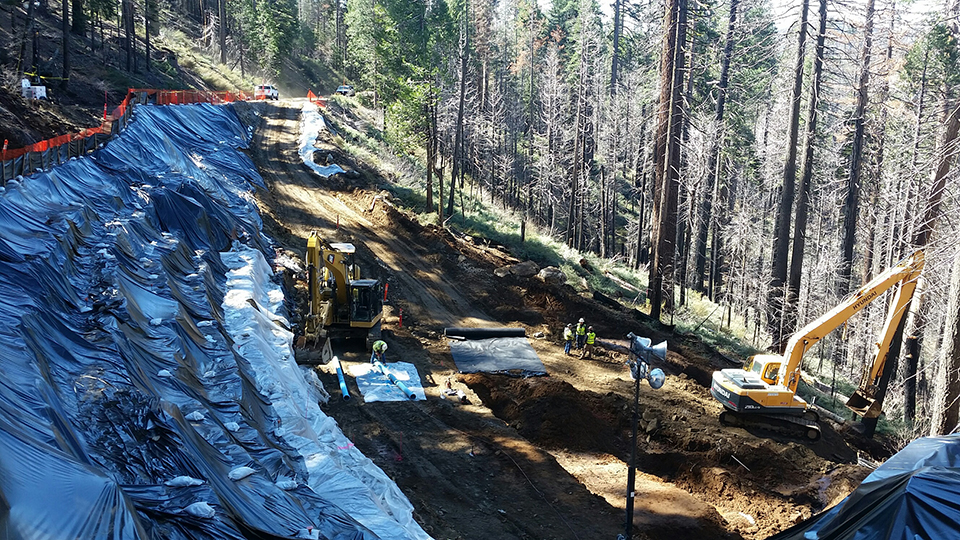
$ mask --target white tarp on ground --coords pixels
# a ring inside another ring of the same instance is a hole
[[[323,166],[315,162],[314,154],[320,150],[315,147],[316,138],[321,131],[328,131],[326,124],[315,103],[305,102],[301,112],[299,143],[299,154],[304,163],[324,178],[340,173],[346,172],[339,165],[335,164]]]
[[[335,421],[320,410],[313,389],[305,383],[300,367],[295,363],[292,347],[293,334],[283,328],[290,325],[278,313],[285,297],[279,287],[270,280],[273,271],[259,252],[237,243],[230,252],[220,255],[227,267],[227,288],[223,305],[227,331],[235,342],[234,347],[255,369],[257,390],[271,402],[279,420],[277,435],[293,446],[304,459],[309,474],[305,480],[314,493],[336,493],[335,503],[381,538],[429,538],[412,518],[413,507],[393,481],[359,451],[343,433]],[[403,371],[394,370],[395,376],[407,376]]]
[[[349,373],[354,377],[365,402],[388,401],[412,401],[396,385],[391,382],[387,376],[375,368],[371,363],[351,365],[348,369]],[[403,383],[416,396],[416,400],[425,400],[425,393],[418,373],[414,365],[406,362],[397,362],[384,365],[386,369],[399,381]]]

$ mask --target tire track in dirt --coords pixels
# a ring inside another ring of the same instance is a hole
[[[262,127],[258,132],[254,151],[266,152],[259,161],[267,166],[261,172],[270,188],[273,203],[270,208],[262,210],[289,228],[300,244],[288,247],[302,253],[309,233],[316,228],[333,239],[339,222],[339,229],[352,233],[353,241],[362,241],[378,258],[404,292],[408,302],[408,314],[420,323],[439,328],[446,326],[476,326],[491,325],[494,320],[472,305],[447,278],[424,263],[424,257],[413,249],[403,240],[385,228],[379,228],[354,206],[370,201],[351,200],[351,195],[330,191],[321,186],[317,175],[301,163],[297,150],[291,143],[299,132],[300,102],[284,101],[277,104],[266,104]]]

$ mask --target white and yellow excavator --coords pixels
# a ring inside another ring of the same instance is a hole
[[[819,415],[806,401],[796,395],[800,377],[803,356],[811,347],[895,285],[900,285],[890,304],[877,346],[875,358],[864,374],[857,391],[847,402],[847,406],[862,416],[873,419],[881,413],[876,394],[891,342],[913,296],[924,262],[923,251],[916,251],[874,278],[853,295],[791,336],[782,355],[758,354],[750,358],[743,369],[725,369],[713,373],[711,393],[725,407],[719,418],[723,425],[753,426],[814,441],[820,438]]]
[[[359,266],[355,262],[355,247],[349,243],[331,243],[320,237],[316,230],[308,238],[306,255],[308,290],[308,306],[303,325],[303,333],[298,342],[297,358],[299,362],[306,363],[316,361],[316,355],[309,352],[320,350],[320,363],[325,363],[333,357],[329,339],[336,337],[365,339],[366,347],[369,351],[373,342],[381,338],[381,326],[383,311],[381,283],[376,279],[361,279]]]

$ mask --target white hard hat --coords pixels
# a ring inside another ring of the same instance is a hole
[[[580,323],[584,323],[586,321],[582,318],[580,318],[578,322]]]
[[[382,346],[382,351],[386,351],[388,348],[388,347],[387,343],[384,342]]]

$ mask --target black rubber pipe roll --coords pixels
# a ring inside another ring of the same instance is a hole
[[[471,328],[454,327],[443,330],[446,337],[458,337],[468,339],[482,339],[500,337],[525,337],[525,328]]]

